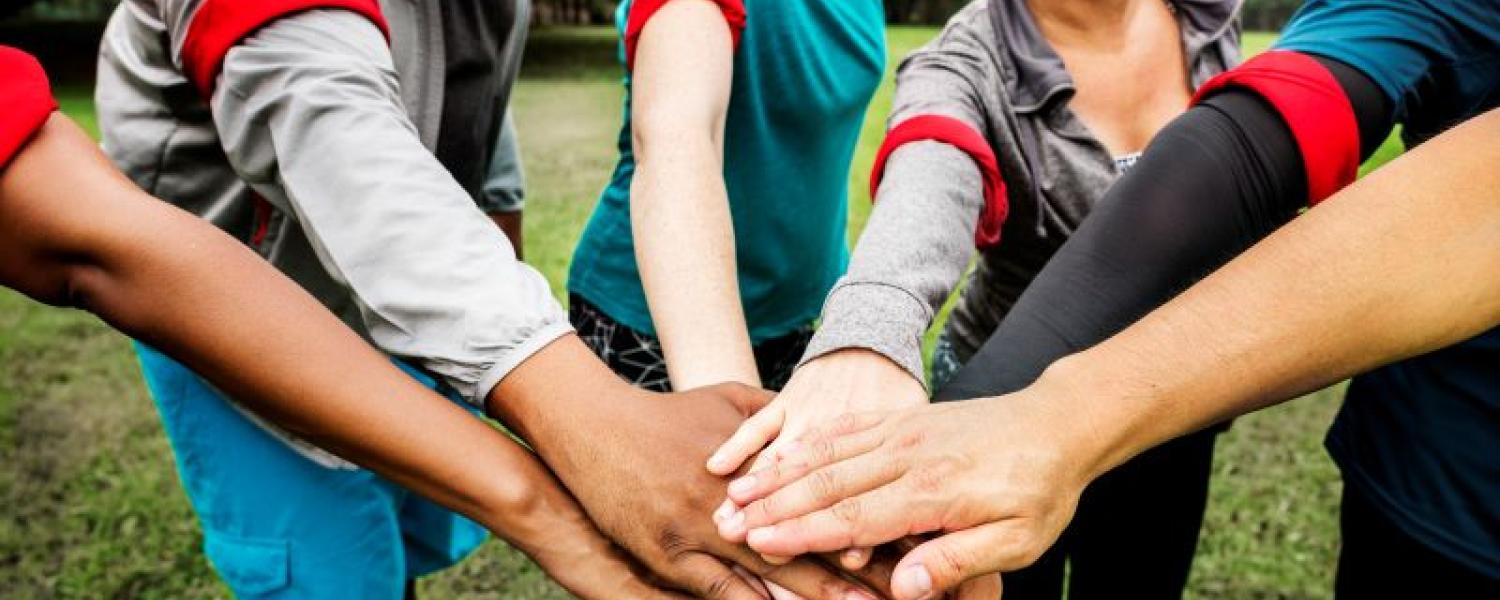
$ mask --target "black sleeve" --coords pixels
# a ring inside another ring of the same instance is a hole
[[[1217,269],[1294,217],[1307,203],[1306,177],[1296,140],[1274,107],[1253,92],[1231,88],[1198,104],[1159,132],[1138,163],[1105,194],[1091,215],[1042,270],[988,341],[936,397],[939,401],[998,395],[1017,391],[1033,383],[1052,362],[1107,339]],[[1344,64],[1319,58],[1339,82],[1354,107],[1364,156],[1374,153],[1391,129],[1388,100],[1372,80]]]

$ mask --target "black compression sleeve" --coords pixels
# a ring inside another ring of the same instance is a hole
[[[937,396],[938,401],[998,395],[1017,391],[1033,383],[1050,363],[1107,339],[1233,258],[1292,218],[1307,202],[1306,176],[1296,141],[1276,110],[1259,96],[1240,88],[1214,95],[1172,122],[1157,135],[1136,166],[1099,201],[1095,211],[1038,275],[989,340]],[[1372,153],[1390,127],[1386,99],[1373,82],[1355,70],[1337,64],[1334,74],[1354,104],[1361,135],[1376,140],[1362,144]]]
[[[1319,57],[1313,58],[1330,71],[1348,97],[1353,108],[1360,136],[1361,160],[1366,160],[1380,147],[1389,135],[1393,127],[1392,102],[1379,86],[1361,72],[1350,66],[1335,60]]]

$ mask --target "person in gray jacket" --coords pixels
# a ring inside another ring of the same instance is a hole
[[[1105,3],[1064,0],[978,0],[959,11],[935,40],[908,57],[900,67],[888,136],[878,156],[871,183],[876,205],[847,273],[826,299],[821,326],[783,395],[750,421],[711,459],[710,471],[726,474],[758,451],[762,466],[802,436],[847,413],[925,405],[922,336],[966,272],[977,245],[979,258],[936,346],[929,389],[936,390],[984,344],[1031,281],[1162,126],[1185,110],[1196,87],[1240,62],[1238,0],[1121,0]],[[1124,572],[1144,597],[1175,597],[1185,587],[1205,506],[1215,433],[1209,431],[1169,444],[1127,464],[1099,514],[1081,514],[1069,534],[1032,568],[1005,577],[1006,598],[1060,598],[1066,564],[1071,561],[1071,590],[1110,589]],[[744,528],[720,523],[729,539],[744,539]],[[856,548],[845,559],[857,565],[870,553]],[[1137,536],[1131,524],[1150,529],[1150,535]]]
[[[524,436],[598,526],[669,588],[747,598],[756,593],[731,570],[736,566],[812,598],[833,598],[862,589],[805,560],[774,568],[742,546],[721,541],[697,508],[715,500],[724,483],[695,467],[764,398],[749,390],[726,385],[673,396],[640,393],[613,376],[578,340],[542,275],[525,264],[480,207],[493,211],[497,146],[524,35],[527,3],[519,0],[280,0],[126,0],[114,13],[101,44],[97,100],[105,153],[144,191],[206,219],[259,253],[375,346],[409,367],[413,376],[476,412],[486,409]],[[174,450],[181,478],[204,529],[206,555],[239,598],[401,598],[414,578],[457,562],[484,540],[484,529],[262,419],[216,389],[196,373],[152,348],[138,346],[143,370]],[[543,567],[572,567],[568,552],[589,552],[552,529],[519,518],[515,530],[498,532],[523,548],[560,550]],[[658,597],[609,571],[559,576],[584,597]],[[607,463],[574,459],[570,451],[615,458]],[[527,473],[484,473],[503,489],[507,478]],[[555,510],[543,501],[526,505],[526,512]],[[462,470],[469,459],[452,455],[450,469]],[[372,425],[368,436],[398,435]]]

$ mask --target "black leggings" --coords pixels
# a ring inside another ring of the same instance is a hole
[[[1294,217],[1308,201],[1306,178],[1297,141],[1274,108],[1254,93],[1231,87],[1190,110],[1160,131],[1135,167],[1099,201],[1094,212],[1042,270],[983,347],[937,396],[938,401],[999,395],[1020,390],[1034,382],[1052,362],[1106,340],[1242,252]],[[1174,598],[1181,595],[1197,541],[1213,448],[1212,433],[1200,432],[1152,450],[1096,482],[1085,493],[1073,525],[1037,565],[1007,577],[1006,600],[1061,597],[1062,563],[1072,560],[1071,598],[1115,597]],[[1365,157],[1377,148],[1391,128],[1389,102],[1370,79],[1340,63],[1319,59],[1338,79],[1355,110]],[[1170,514],[1146,517],[1172,523],[1137,535],[1125,530],[1154,507]],[[1115,565],[1133,565],[1133,570],[1121,572]]]

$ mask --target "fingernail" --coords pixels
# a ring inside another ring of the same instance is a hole
[[[747,476],[734,481],[729,485],[728,489],[731,494],[737,496],[742,496],[751,493],[755,488],[757,482],[755,476]]]
[[[876,600],[876,598],[870,594],[861,590],[852,590],[845,593],[844,600]]]
[[[918,600],[924,600],[930,597],[932,592],[932,582],[930,574],[920,563],[905,568],[895,576],[892,583],[893,587],[900,597]]]
[[[713,518],[716,523],[720,523],[734,514],[735,510],[735,506],[732,501],[727,500],[713,513]]]
[[[753,546],[760,545],[772,541],[775,536],[774,526],[763,527],[752,530],[747,534],[747,543]]]
[[[864,557],[864,550],[859,548],[854,548],[846,551],[843,556],[843,561],[846,566],[854,564],[860,564]]]
[[[710,471],[717,472],[722,470],[727,467],[728,458],[721,454],[716,453],[708,459],[707,466]]]
[[[745,515],[743,511],[734,511],[726,520],[722,525],[726,529],[730,531],[736,531],[745,524]]]

